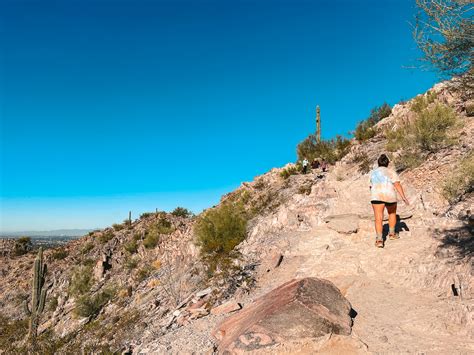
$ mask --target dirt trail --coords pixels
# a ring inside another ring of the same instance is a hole
[[[285,256],[285,262],[260,282],[260,295],[276,285],[296,277],[318,277],[331,280],[337,285],[351,303],[357,314],[354,320],[353,335],[366,345],[369,352],[384,353],[474,353],[474,340],[472,332],[472,300],[453,295],[451,284],[456,284],[457,279],[470,274],[467,266],[451,264],[435,258],[432,251],[438,246],[436,240],[431,237],[422,220],[406,220],[411,231],[402,231],[400,240],[387,241],[384,250],[373,247],[372,220],[361,220],[359,233],[350,235],[340,234],[323,226],[315,228],[308,232],[290,234],[285,238],[289,241],[290,249]]]

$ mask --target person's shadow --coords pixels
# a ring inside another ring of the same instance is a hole
[[[408,231],[410,230],[408,226],[405,222],[406,221],[401,221],[400,217],[397,213],[397,221],[395,227],[395,232],[398,233],[402,231]],[[384,242],[386,240],[389,233],[389,226],[388,222],[383,225],[383,238]]]

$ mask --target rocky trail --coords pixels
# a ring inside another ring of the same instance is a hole
[[[257,231],[241,247],[243,253],[249,255],[254,252],[260,263],[256,287],[249,295],[237,295],[232,300],[246,307],[278,286],[291,280],[313,277],[332,281],[351,304],[354,311],[351,336],[330,335],[317,339],[301,338],[250,351],[256,353],[308,354],[313,353],[453,353],[466,354],[474,352],[474,339],[473,335],[474,315],[472,265],[468,258],[454,245],[447,245],[438,238],[438,227],[442,232],[463,230],[465,226],[461,221],[438,216],[425,209],[419,198],[420,194],[405,180],[405,189],[411,193],[412,206],[400,206],[398,228],[400,232],[400,240],[387,240],[384,249],[375,248],[372,216],[367,202],[368,194],[364,175],[343,183],[338,180],[336,170],[314,184],[310,195],[295,197],[279,208],[286,214],[276,213],[259,221]],[[215,340],[211,333],[227,317],[211,315],[194,322],[192,327],[180,327],[141,352],[166,351],[193,352],[192,344],[200,343],[203,349],[211,350]],[[313,176],[294,176],[296,186],[307,183]],[[325,199],[323,209],[319,196],[321,189],[334,195]],[[340,205],[342,201],[350,201],[351,215]],[[183,336],[191,341],[183,345]],[[340,215],[332,214],[339,210],[345,213]]]
[[[267,292],[275,283],[279,284],[294,278],[315,277],[327,279],[333,282],[351,303],[357,314],[354,320],[353,334],[363,344],[357,350],[362,352],[391,353],[421,352],[436,353],[471,353],[474,349],[474,339],[468,333],[466,325],[467,320],[462,318],[463,311],[473,304],[464,301],[461,296],[454,296],[450,286],[457,283],[454,271],[435,267],[438,262],[429,252],[437,243],[419,226],[416,234],[410,231],[401,232],[401,239],[394,241],[388,241],[384,250],[373,247],[373,235],[365,230],[353,236],[345,236],[322,226],[310,231],[291,235],[287,239],[294,240],[280,267],[265,279],[261,280],[261,293]],[[423,286],[430,282],[441,284],[433,288]],[[437,271],[445,274],[438,275],[442,281],[434,277]]]

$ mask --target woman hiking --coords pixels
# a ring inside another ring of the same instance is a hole
[[[389,161],[388,157],[383,153],[378,159],[378,168],[374,169],[370,176],[371,202],[374,213],[376,237],[375,246],[379,248],[384,248],[383,233],[383,219],[385,206],[389,215],[389,232],[388,237],[391,241],[399,238],[399,236],[395,229],[397,218],[396,214],[397,206],[397,192],[401,197],[405,204],[409,205],[409,202],[405,195],[398,176],[393,170],[388,169]]]

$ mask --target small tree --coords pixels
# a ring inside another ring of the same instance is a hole
[[[446,77],[457,76],[461,78],[462,87],[472,90],[474,89],[474,71],[472,65],[474,41],[474,28],[473,19],[474,7],[471,0],[416,0],[418,11],[413,32],[413,36],[418,46],[422,51],[424,55],[421,59],[427,67],[437,70],[441,75]]]
[[[317,135],[311,134],[297,146],[297,151],[298,159],[302,160],[305,158],[311,161],[316,158],[322,158],[331,164],[341,159],[347,154],[350,146],[350,141],[344,137],[338,136],[335,138],[328,140],[324,140],[318,141]]]
[[[362,121],[358,124],[354,133],[355,138],[360,142],[370,139],[376,135],[376,131],[374,125],[376,124],[384,118],[388,117],[391,113],[392,109],[387,103],[383,103],[380,107],[374,107],[371,111],[370,115],[367,119]]]
[[[179,217],[189,218],[188,217],[192,216],[192,212],[185,208],[181,207],[177,207],[170,213],[174,216]]]

